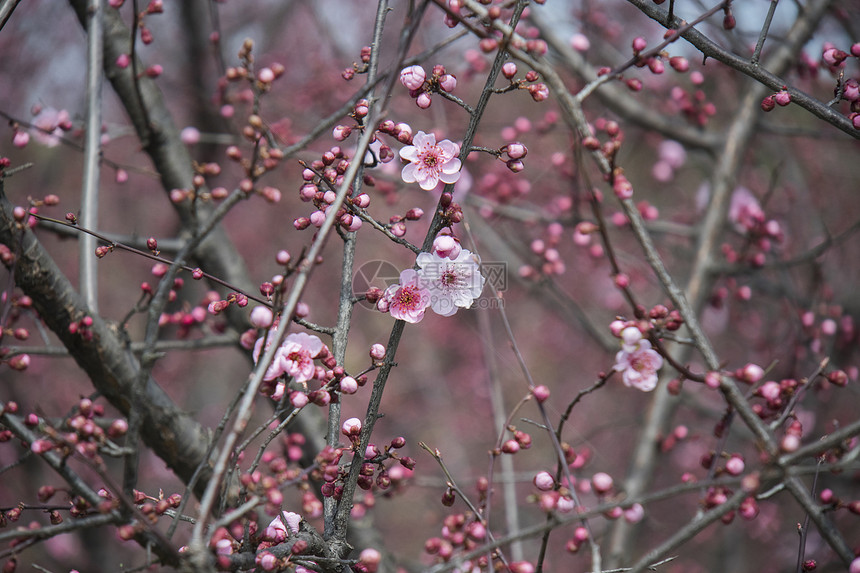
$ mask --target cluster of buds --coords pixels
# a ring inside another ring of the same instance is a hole
[[[163,0],[151,0],[146,8],[140,11],[138,15],[138,28],[140,36],[140,40],[144,45],[148,45],[152,43],[154,39],[151,29],[147,26],[146,19],[150,15],[163,13]],[[160,76],[163,71],[162,65],[154,64],[147,67],[144,73],[147,76],[153,78]],[[122,53],[118,57],[115,64],[118,68],[123,69],[127,68],[131,64],[130,55],[126,53]],[[125,0],[109,0],[109,6],[118,9],[125,3]]]
[[[435,64],[429,77],[420,65],[413,65],[403,69],[400,73],[400,83],[408,89],[411,97],[416,100],[416,105],[423,110],[429,108],[432,102],[431,94],[440,92],[451,93],[456,87],[457,81],[455,76],[447,72],[444,66]]]
[[[496,166],[492,167],[477,181],[476,188],[478,194],[503,204],[511,202],[527,194],[531,191],[531,184],[526,178],[514,177],[511,170],[502,167],[497,162]]]
[[[507,168],[514,173],[520,173],[524,168],[523,160],[528,153],[527,147],[523,144],[519,142],[513,142],[503,146],[499,150],[499,158],[504,161]],[[506,161],[503,155],[507,155],[508,159]]]
[[[513,433],[512,437],[502,442],[501,448],[500,448],[493,451],[494,455],[505,454],[515,454],[522,450],[529,449],[532,444],[532,440],[531,435],[521,430],[516,429],[514,426],[508,426],[508,431]]]
[[[279,507],[283,504],[284,498],[281,487],[285,484],[298,480],[299,483],[305,483],[300,478],[300,471],[295,465],[291,467],[285,458],[277,455],[272,452],[266,452],[261,460],[267,471],[266,475],[259,469],[241,475],[240,482],[248,492],[259,496],[266,501],[265,510],[268,515],[276,515]]]
[[[700,127],[705,127],[708,123],[711,117],[716,114],[716,107],[714,103],[707,100],[707,95],[703,90],[696,88],[690,92],[679,86],[674,86],[670,92],[670,100],[677,109],[691,124]],[[705,80],[700,72],[694,72],[689,76],[694,85],[700,85]]]
[[[91,329],[93,322],[92,316],[85,316],[77,321],[69,323],[68,330],[70,334],[77,335],[86,341],[91,341],[93,338],[93,333]]]
[[[534,239],[529,246],[533,254],[539,257],[539,261],[532,265],[525,265],[519,269],[519,275],[524,279],[537,280],[555,275],[561,275],[566,271],[566,267],[557,248],[560,243],[563,232],[563,226],[557,222],[553,222],[546,227],[543,238]]]
[[[235,304],[241,308],[247,306],[248,302],[247,296],[241,293],[231,292],[225,299],[211,300],[207,306],[207,310],[211,315],[216,316],[228,308],[231,304]]]
[[[590,151],[599,152],[609,161],[613,164],[615,156],[624,140],[624,134],[617,121],[598,118],[591,127],[591,133],[582,138],[582,146]],[[628,181],[619,168],[611,175],[616,194],[621,198],[629,198],[632,194],[632,187],[628,182],[623,185],[619,181]],[[608,139],[602,143],[597,136],[601,132],[607,135]]]
[[[310,165],[305,165],[302,175],[304,182],[298,193],[302,201],[312,203],[316,209],[308,217],[303,216],[294,220],[294,227],[299,230],[311,227],[320,228],[324,222],[330,209],[337,199],[336,189],[343,183],[343,177],[350,165],[350,160],[338,145],[323,153],[321,158],[313,161]],[[358,209],[364,209],[370,205],[370,196],[364,193],[353,196],[351,187],[346,198],[337,210],[337,223],[347,231],[357,231],[362,225],[362,220],[358,215]],[[373,180],[366,176],[365,183],[373,184]]]
[[[426,553],[435,557],[438,562],[449,562],[457,551],[470,551],[486,541],[487,535],[487,530],[486,526],[479,517],[471,513],[457,513],[445,517],[440,537],[432,537],[425,542],[424,549]],[[484,571],[488,567],[487,556],[480,556],[466,570],[472,570],[474,566]]]
[[[100,419],[104,416],[104,406],[84,397],[79,402],[74,413],[67,419],[61,428],[53,428],[35,414],[28,414],[22,419],[26,425],[40,430],[44,436],[35,440],[29,445],[32,453],[41,454],[58,449],[65,455],[76,453],[99,465],[103,463],[99,450],[106,446],[109,439],[121,438],[128,430],[128,423],[122,419],[116,419],[108,423]]]
[[[787,106],[791,102],[791,98],[790,94],[785,87],[780,91],[767,96],[761,101],[761,109],[766,112],[772,111],[776,105],[783,107]]]
[[[9,336],[19,341],[29,340],[29,330],[23,327],[15,327],[16,323],[32,308],[32,299],[27,295],[9,296],[9,293],[3,293],[0,298],[4,303],[11,300],[11,304],[6,306],[7,313],[4,327],[0,328],[0,341]],[[23,371],[29,367],[32,358],[26,353],[9,356],[9,349],[0,347],[0,364],[4,363],[14,370]],[[0,258],[5,264],[8,259],[10,264],[14,259],[14,255],[4,245],[0,245]]]
[[[633,54],[636,59],[635,66],[641,68],[647,66],[652,73],[656,75],[662,74],[665,70],[665,66],[662,58],[662,54],[652,55],[644,58],[641,54],[647,47],[647,43],[645,39],[641,37],[636,37],[632,42],[632,46]],[[689,68],[685,60],[681,57],[673,67],[679,71],[685,71]]]
[[[821,304],[819,308],[820,318],[812,310],[803,312],[800,318],[804,333],[808,338],[809,349],[815,354],[828,353],[828,345],[832,344],[836,349],[848,349],[854,342],[857,332],[853,317],[844,311],[841,305],[835,305]],[[858,370],[856,366],[849,367],[848,373],[839,371],[828,374],[828,380],[832,378],[831,382],[841,386],[841,380],[857,379]]]
[[[352,66],[343,70],[341,74],[344,80],[351,81],[355,76],[355,74],[367,73],[372,53],[372,48],[369,46],[363,46],[360,51],[360,63],[353,62]]]

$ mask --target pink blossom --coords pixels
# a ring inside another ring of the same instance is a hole
[[[422,87],[426,77],[426,71],[420,66],[414,65],[403,69],[400,73],[400,81],[407,89],[414,90],[420,89]]]
[[[377,305],[380,310],[386,309],[397,319],[412,323],[420,322],[423,318],[425,309],[430,303],[430,292],[421,284],[421,280],[417,272],[412,269],[406,269],[400,273],[400,283],[388,287]]]
[[[252,355],[256,365],[260,357],[264,352],[263,344],[265,340],[265,350],[267,351],[273,342],[277,339],[278,335],[277,328],[274,328],[256,340]],[[282,375],[284,371],[280,361],[280,357],[283,351],[283,347],[279,347],[263,378],[267,382],[275,379]]]
[[[457,156],[460,150],[458,145],[448,140],[442,140],[437,144],[434,135],[418,131],[413,138],[413,145],[402,147],[399,153],[402,158],[411,162],[402,169],[402,179],[408,183],[416,182],[425,190],[433,190],[440,181],[447,184],[456,182],[460,176],[461,163]]]
[[[59,111],[53,108],[49,107],[43,109],[33,120],[33,124],[37,128],[34,132],[35,140],[48,147],[54,147],[59,144],[59,137],[63,132],[63,128],[71,128],[71,121],[68,111],[64,110]]]
[[[763,222],[765,215],[757,199],[749,189],[743,187],[739,187],[732,192],[728,216],[729,220],[735,223],[735,228],[742,233],[752,229],[759,223]]]
[[[298,382],[305,382],[314,377],[315,369],[313,358],[319,354],[323,347],[322,341],[318,337],[304,333],[294,333],[287,336],[282,346],[283,350],[280,355],[279,361],[283,371],[290,375]]]
[[[614,369],[622,373],[623,381],[626,386],[633,387],[645,392],[653,390],[656,386],[658,380],[657,371],[662,367],[663,359],[656,351],[652,349],[649,341],[642,338],[641,332],[636,327],[629,327],[622,330],[623,348],[617,354]]]
[[[421,252],[416,260],[420,270],[421,285],[430,291],[430,304],[434,312],[443,316],[451,316],[460,308],[467,308],[471,306],[474,300],[480,296],[486,279],[480,274],[480,260],[477,256],[465,249],[461,249],[459,255],[454,259],[443,257],[436,253]]]
[[[282,511],[280,515],[276,517],[271,521],[266,530],[267,536],[272,531],[274,539],[281,536],[276,532],[280,532],[285,538],[292,534],[297,534],[299,531],[299,525],[302,518],[299,514],[292,512]]]

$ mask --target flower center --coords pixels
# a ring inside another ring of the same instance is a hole
[[[438,158],[435,154],[431,152],[427,152],[423,157],[423,161],[424,165],[432,169],[437,167],[438,162]]]
[[[451,286],[456,284],[458,278],[455,272],[450,269],[446,269],[442,274],[441,279],[441,283],[445,286]]]
[[[410,308],[414,308],[419,301],[419,297],[414,286],[407,286],[400,289],[397,298],[399,305]]]

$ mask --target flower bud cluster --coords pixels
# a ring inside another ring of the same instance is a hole
[[[802,313],[800,318],[804,334],[807,338],[809,350],[816,355],[828,353],[831,346],[838,350],[844,350],[850,348],[854,341],[857,332],[854,319],[841,305],[833,305],[821,304],[819,308],[820,318],[811,310]],[[841,374],[828,375],[828,380],[840,386],[845,385],[849,378],[856,381],[858,374],[857,366],[850,366],[847,373],[839,371]]]
[[[440,536],[429,538],[424,545],[424,551],[429,555],[433,556],[437,563],[449,562],[457,553],[470,551],[478,547],[486,541],[488,534],[486,526],[479,517],[470,512],[450,514],[444,518]],[[464,570],[471,570],[475,568],[486,569],[488,565],[486,555],[474,559]]]
[[[350,165],[350,160],[344,151],[338,145],[324,152],[320,158],[307,165],[302,173],[303,183],[299,191],[301,201],[312,203],[316,209],[309,216],[296,218],[293,226],[300,231],[311,227],[318,228],[322,226],[332,205],[336,202],[337,196],[336,190],[343,184],[343,177]],[[365,193],[354,195],[351,187],[344,201],[336,212],[337,222],[346,231],[356,231],[361,228],[363,222],[358,213],[370,205],[370,196]],[[369,176],[365,176],[365,184],[373,186],[373,179]]]
[[[674,86],[670,92],[670,101],[673,107],[684,116],[687,121],[694,126],[705,127],[708,123],[711,117],[715,115],[717,110],[715,104],[707,100],[707,94],[702,90],[697,88],[689,92],[680,86]],[[694,85],[700,85],[705,79],[700,72],[693,72],[689,77]]]
[[[52,451],[58,451],[65,457],[76,453],[101,466],[103,460],[100,454],[104,448],[115,448],[109,441],[124,436],[128,429],[128,424],[124,419],[104,420],[104,406],[87,398],[81,398],[69,418],[60,426],[55,428],[42,418],[32,413],[23,417],[24,424],[38,430],[41,436],[30,444],[30,450],[36,454],[43,454]],[[3,414],[17,413],[18,407],[13,401],[6,404]],[[45,490],[45,496],[49,490]]]
[[[417,106],[422,109],[428,109],[432,103],[431,94],[440,92],[451,93],[456,88],[457,80],[455,76],[448,73],[443,65],[434,65],[429,77],[421,65],[411,65],[400,71],[400,83],[409,90],[409,94],[415,101]]]
[[[369,46],[363,46],[360,51],[360,63],[356,62],[353,62],[352,66],[344,69],[341,73],[342,78],[347,81],[351,81],[355,76],[355,74],[362,74],[367,73],[372,54],[372,48]]]
[[[535,263],[521,267],[518,272],[521,277],[531,280],[540,280],[546,277],[559,276],[565,273],[566,266],[558,249],[564,230],[563,226],[557,222],[551,222],[544,230],[543,237],[532,240],[530,247],[531,251],[538,259]]]

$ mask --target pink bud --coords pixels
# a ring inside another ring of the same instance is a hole
[[[18,371],[22,371],[26,370],[29,366],[31,360],[29,354],[20,354],[10,359],[8,363],[10,367],[14,370]]]
[[[447,92],[452,92],[456,88],[457,82],[456,77],[450,74],[445,74],[440,78],[439,83],[441,89]]]
[[[532,390],[532,394],[534,395],[536,400],[540,403],[544,402],[550,397],[550,392],[548,388],[544,385],[538,385]]]
[[[573,49],[579,52],[584,52],[590,48],[590,42],[586,36],[580,33],[577,33],[572,36],[570,40],[570,44]]]
[[[613,478],[604,472],[599,472],[593,475],[591,482],[592,487],[597,494],[604,494],[611,490],[613,485]]]
[[[426,78],[426,71],[420,66],[414,65],[403,69],[400,74],[400,81],[407,89],[414,90],[421,88]]]
[[[632,42],[632,48],[635,54],[642,52],[646,48],[647,44],[645,39],[641,37],[636,37]]]
[[[268,307],[262,306],[257,306],[252,311],[250,315],[250,321],[253,326],[257,328],[267,328],[273,324],[273,313]]]
[[[545,84],[541,83],[538,83],[531,85],[527,88],[530,94],[534,101],[539,102],[545,101],[549,96],[549,89]]]
[[[644,509],[642,505],[638,503],[634,503],[630,508],[624,510],[624,519],[629,523],[637,523],[643,519],[644,515]]]
[[[416,104],[419,108],[424,109],[429,108],[432,102],[430,95],[423,91],[416,99]]]
[[[350,437],[355,437],[359,435],[361,431],[362,425],[361,421],[357,418],[350,418],[344,422],[342,426],[342,432],[345,436]]]
[[[822,60],[830,66],[837,67],[842,65],[844,61],[848,56],[848,54],[842,51],[835,48],[830,48],[825,50],[822,56]]]
[[[503,75],[508,79],[511,79],[516,76],[517,70],[517,65],[513,62],[508,62],[503,65],[502,70]]]
[[[265,67],[259,71],[257,75],[257,79],[262,83],[266,84],[270,83],[275,80],[275,75],[271,68]]]
[[[502,452],[508,454],[516,454],[520,449],[520,445],[515,439],[511,439],[504,442],[501,449]]]
[[[553,477],[547,471],[544,471],[537,473],[533,480],[534,485],[541,491],[548,491],[553,489],[555,485],[555,481]]]
[[[184,128],[181,132],[180,137],[183,143],[187,145],[192,145],[198,143],[200,140],[200,133],[198,129],[194,127],[189,127]]]
[[[116,66],[122,69],[127,68],[130,64],[130,55],[123,53],[118,56],[116,60]]]
[[[781,106],[787,106],[791,101],[791,96],[787,91],[783,90],[774,95],[774,99],[777,104]]]
[[[49,440],[39,439],[34,441],[31,445],[31,449],[34,453],[38,454],[42,454],[47,452],[53,449],[53,444]]]
[[[22,148],[26,146],[29,143],[30,137],[29,133],[22,131],[16,131],[13,137],[13,144],[15,147]]]
[[[386,351],[385,347],[381,344],[376,343],[371,346],[370,351],[370,357],[375,360],[381,360],[384,358]]]
[[[340,381],[339,388],[341,393],[346,394],[353,394],[357,392],[358,388],[358,383],[354,378],[350,376],[346,376]]]
[[[735,476],[740,475],[744,471],[745,465],[742,457],[738,455],[732,455],[727,461],[725,466],[726,470],[730,475]]]
[[[506,152],[510,158],[516,160],[521,159],[527,155],[528,150],[524,144],[518,142],[508,144]]]
[[[613,189],[617,197],[621,199],[630,199],[633,194],[633,189],[632,185],[624,175],[619,174],[614,177]]]

